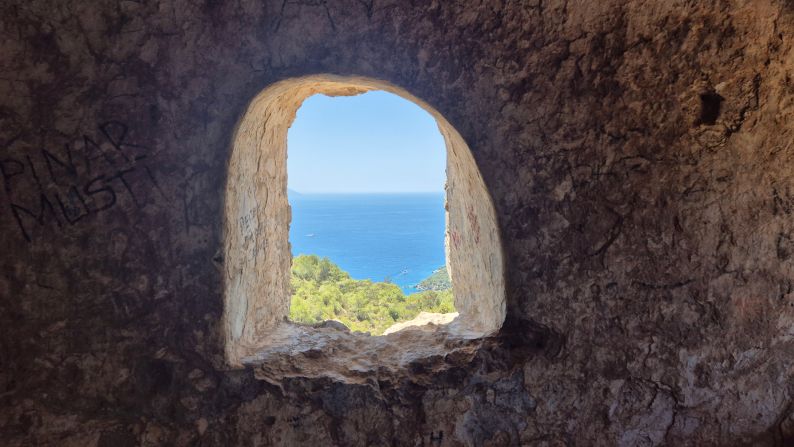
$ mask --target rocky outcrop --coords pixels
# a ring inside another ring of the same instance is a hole
[[[388,335],[410,327],[427,327],[428,330],[435,330],[434,326],[445,325],[450,323],[460,315],[456,312],[452,313],[438,313],[426,312],[422,311],[413,319],[407,321],[396,323],[385,330],[383,335]]]

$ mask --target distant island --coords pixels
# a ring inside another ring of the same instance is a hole
[[[393,324],[414,319],[420,312],[443,313],[455,312],[452,291],[449,287],[442,290],[429,289],[407,295],[395,284],[352,279],[349,274],[327,258],[321,258],[315,255],[300,255],[293,259],[291,274],[292,297],[289,318],[295,322],[314,324],[329,320],[337,320],[352,330],[380,335]],[[438,288],[442,282],[440,271],[449,280],[444,267],[419,284],[427,282]]]

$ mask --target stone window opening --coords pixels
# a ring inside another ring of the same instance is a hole
[[[224,300],[223,333],[226,360],[233,368],[256,364],[265,377],[273,379],[287,376],[355,378],[369,371],[399,370],[417,359],[446,354],[452,341],[476,340],[499,331],[505,317],[505,287],[503,254],[493,203],[472,154],[462,137],[440,113],[408,92],[387,82],[366,78],[317,75],[280,81],[268,87],[252,100],[235,130],[228,167],[224,211]],[[447,153],[446,219],[447,227],[445,244],[447,267],[453,284],[455,307],[459,315],[450,324],[413,327],[383,336],[373,336],[344,330],[333,324],[322,324],[312,327],[289,322],[291,255],[289,241],[291,214],[287,191],[287,133],[301,104],[311,95],[350,96],[374,90],[390,92],[419,105],[434,117],[445,142]]]

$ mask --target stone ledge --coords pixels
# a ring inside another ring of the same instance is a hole
[[[244,365],[254,367],[258,378],[276,384],[287,378],[327,378],[344,383],[363,384],[384,380],[394,380],[407,374],[430,373],[470,360],[483,343],[485,334],[464,329],[459,320],[444,325],[412,326],[387,335],[374,336],[364,333],[347,331],[333,326],[320,327],[284,322],[273,328],[266,339],[258,346],[248,348],[241,361]],[[454,358],[454,362],[447,361]]]

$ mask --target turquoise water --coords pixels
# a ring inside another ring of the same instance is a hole
[[[443,193],[389,194],[296,194],[291,192],[292,220],[290,235],[293,257],[302,254],[314,254],[329,258],[356,279],[369,279],[375,281],[388,280],[398,285],[407,293],[416,292],[414,285],[445,264],[444,243],[445,222]]]

